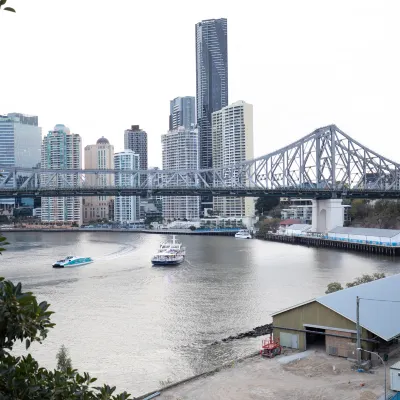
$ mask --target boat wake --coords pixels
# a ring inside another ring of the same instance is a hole
[[[108,261],[126,256],[133,252],[135,249],[135,247],[131,245],[123,245],[117,250],[111,253],[98,257],[92,258],[96,261]]]

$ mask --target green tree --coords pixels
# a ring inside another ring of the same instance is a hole
[[[280,201],[280,197],[259,197],[256,202],[255,207],[256,211],[258,215],[263,215],[279,205]]]
[[[188,228],[192,231],[195,231],[196,229],[196,227],[192,225]]]
[[[325,292],[327,294],[335,292],[343,289],[342,285],[338,282],[333,282],[328,284],[327,289]]]
[[[383,273],[374,273],[371,275],[365,274],[360,277],[358,277],[352,282],[347,283],[346,286],[348,288],[373,281],[380,279],[385,278],[385,274]]]
[[[72,370],[72,362],[70,356],[69,358],[69,353],[67,348],[63,345],[62,345],[56,356],[57,362],[57,369],[62,372],[66,373],[69,371],[67,370]]]
[[[2,252],[6,250],[6,248],[2,246],[5,246],[9,244],[6,240],[6,239],[0,232],[0,254],[2,254]]]
[[[259,222],[259,232],[260,234],[264,234],[270,231],[275,232],[279,227],[281,220],[278,218],[267,218]]]
[[[7,0],[0,0],[0,9],[4,10],[5,11],[16,12],[14,8],[8,7],[4,7],[4,6],[7,2]],[[3,7],[5,8],[2,8]]]
[[[385,274],[383,273],[374,273],[371,275],[365,274],[360,277],[354,278],[356,279],[352,282],[346,283],[346,288],[354,287],[355,286],[366,283],[374,281],[380,279],[385,278]],[[335,292],[343,289],[342,285],[338,282],[333,282],[328,284],[327,289],[325,292],[327,294]]]

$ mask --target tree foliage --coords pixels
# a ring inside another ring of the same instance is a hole
[[[346,284],[346,288],[355,287],[353,286],[358,286],[358,285],[370,282],[380,279],[385,278],[385,274],[383,273],[374,273],[371,275],[365,274],[360,277],[355,278],[355,280]],[[325,292],[327,294],[335,292],[343,289],[342,285],[338,282],[333,282],[328,284],[327,289]]]
[[[72,370],[72,362],[70,357],[69,356],[69,352],[67,348],[63,345],[62,344],[59,351],[56,356],[57,362],[57,368],[59,371],[67,373],[69,371],[67,370]]]
[[[50,328],[54,327],[51,318],[52,313],[47,302],[38,303],[35,296],[30,292],[22,292],[21,282],[16,285],[0,277],[0,400],[7,400],[127,400],[131,398],[128,393],[114,394],[117,388],[106,385],[98,387],[90,386],[97,380],[86,373],[82,375],[72,369],[70,359],[65,351],[66,358],[58,366],[59,370],[50,371],[39,366],[38,362],[29,354],[25,357],[18,357],[11,353],[17,341],[24,342],[27,350],[32,342],[40,342],[45,339]]]
[[[373,202],[366,200],[356,199],[351,202],[350,214],[352,219],[352,225],[360,225],[367,227],[389,229],[396,229],[400,227],[400,201],[396,200],[380,200]]]
[[[14,12],[14,13],[16,12],[14,8],[10,7],[4,7],[4,6],[7,2],[7,0],[0,0],[0,9],[4,10],[5,11]]]
[[[327,294],[335,292],[343,289],[342,285],[338,282],[333,282],[328,284],[327,289],[325,292]]]
[[[0,232],[0,254],[3,254],[1,253],[7,249],[3,246],[5,246],[9,244],[6,240],[6,239]]]
[[[268,233],[269,231],[276,232],[276,231],[279,227],[281,220],[278,218],[267,218],[259,222],[259,233],[262,234]]]
[[[256,210],[258,215],[262,215],[266,213],[267,213],[274,208],[279,205],[280,201],[280,197],[259,197],[256,202],[255,207]]]
[[[385,278],[385,274],[383,273],[374,273],[371,275],[365,274],[360,277],[358,277],[352,282],[347,283],[346,286],[348,288],[373,281],[380,279]]]

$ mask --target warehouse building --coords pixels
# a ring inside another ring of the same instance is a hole
[[[330,231],[327,235],[327,239],[332,240],[344,241],[348,242],[355,243],[386,246],[400,246],[400,230],[392,229],[364,228],[342,227],[337,227]]]
[[[273,314],[273,332],[275,338],[279,338],[282,346],[301,350],[305,350],[318,345],[323,346],[328,354],[337,356],[354,358],[356,346],[356,298],[360,296],[360,307],[361,345],[364,349],[390,355],[398,351],[398,338],[400,334],[400,289],[400,274],[335,292],[280,311]]]

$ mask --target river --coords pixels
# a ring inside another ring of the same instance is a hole
[[[180,236],[187,249],[187,260],[178,267],[152,268],[149,260],[166,236],[150,234],[105,232],[71,232],[61,233],[39,232],[7,232],[6,237],[11,244],[0,258],[1,275],[9,279],[22,282],[24,290],[34,291],[40,301],[47,300],[55,313],[52,318],[56,325],[42,344],[33,344],[30,350],[39,362],[50,368],[56,367],[55,356],[61,344],[66,345],[70,352],[74,367],[98,377],[99,382],[117,386],[118,392],[126,390],[135,395],[158,388],[162,381],[174,381],[203,371],[258,349],[261,338],[235,341],[212,346],[212,342],[271,321],[270,313],[323,294],[327,284],[333,281],[347,282],[365,273],[383,272],[388,275],[400,272],[400,260],[382,256],[343,252],[336,250],[311,248],[257,240],[239,240],[229,237]],[[52,269],[51,264],[58,259],[68,255],[92,256],[95,260],[93,264],[73,269]]]

